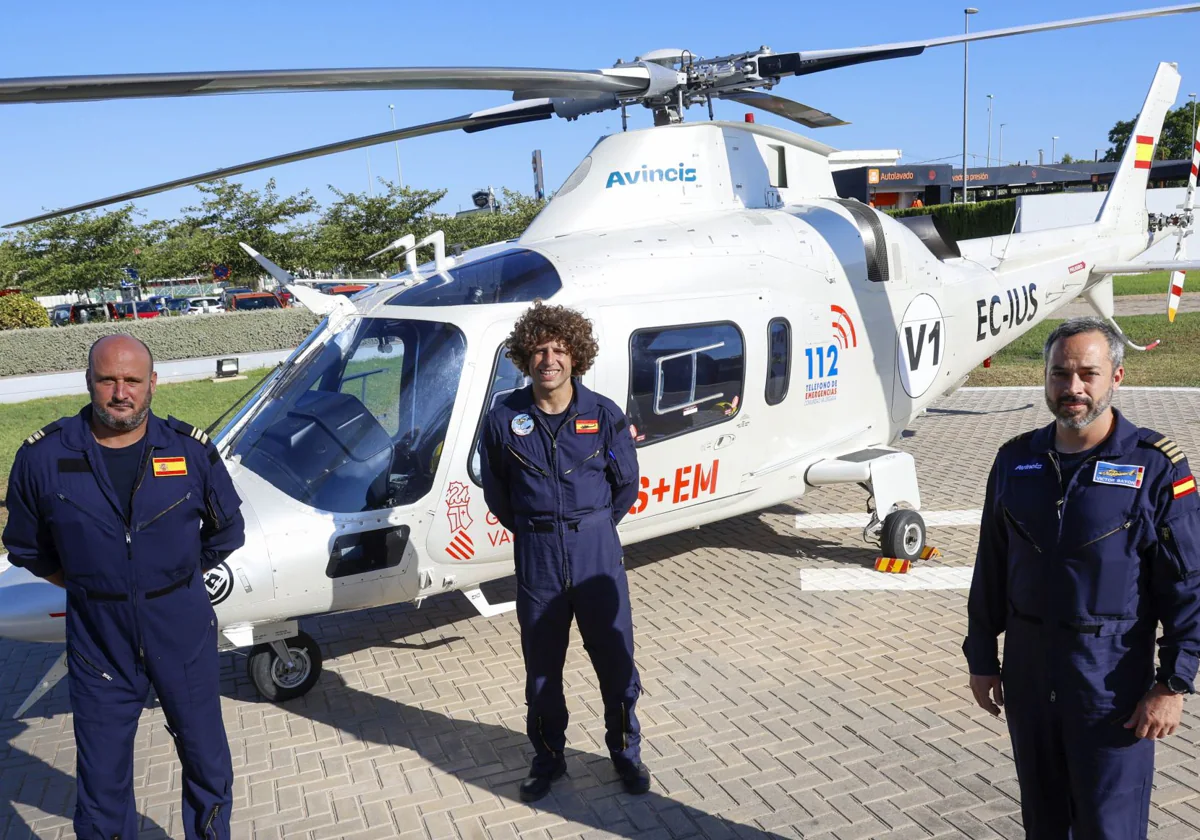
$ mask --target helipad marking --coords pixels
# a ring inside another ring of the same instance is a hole
[[[866,525],[867,516],[863,513],[842,513],[840,514],[803,514],[795,516],[795,527],[800,530],[830,529],[843,528],[861,528]],[[979,526],[983,509],[965,509],[946,511],[921,511],[921,516],[928,527],[969,526]]]
[[[800,569],[800,590],[809,592],[826,591],[915,590],[946,590],[969,589],[973,572],[973,567],[913,567],[908,573],[901,575],[879,573],[872,568],[838,569]]]

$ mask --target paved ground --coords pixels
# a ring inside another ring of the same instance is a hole
[[[772,510],[633,547],[628,551],[640,665],[647,692],[639,707],[656,784],[651,795],[634,799],[620,791],[602,745],[597,684],[576,638],[565,675],[571,707],[569,778],[535,809],[519,803],[516,789],[527,768],[518,634],[512,615],[480,619],[460,595],[428,601],[421,610],[399,607],[305,622],[325,648],[327,672],[310,695],[281,707],[257,702],[238,655],[223,658],[224,709],[237,775],[233,829],[236,838],[566,838],[799,837],[823,840],[1022,837],[1016,784],[1005,728],[969,704],[959,646],[965,627],[963,590],[891,592],[805,591],[800,570],[863,568],[875,556],[853,530],[794,531],[794,515],[861,511],[862,495],[838,489]],[[22,722],[6,720],[57,653],[51,646],[0,643],[0,837],[70,837],[74,752],[64,685]],[[1030,390],[960,392],[914,423],[902,444],[917,455],[927,510],[979,508],[985,471],[998,444],[1045,419],[1039,392]],[[1200,728],[1187,716],[1182,731],[1159,747],[1151,838],[1200,838]],[[143,712],[134,768],[144,838],[179,837],[179,769],[159,709]],[[1200,452],[1200,392],[1125,391],[1119,404],[1136,420],[1173,434],[1186,451]],[[963,566],[973,559],[974,528],[948,525],[931,530],[945,566]]]
[[[1166,286],[1165,281],[1162,294],[1115,296],[1114,301],[1115,314],[1119,316],[1138,315],[1161,315],[1165,317],[1167,312],[1167,303]],[[1094,311],[1086,301],[1081,299],[1073,302],[1063,309],[1060,317],[1067,318],[1094,315]],[[1179,312],[1193,312],[1200,311],[1200,295],[1187,293],[1186,288],[1180,302]]]

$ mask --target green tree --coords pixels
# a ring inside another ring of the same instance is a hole
[[[1068,153],[1064,153],[1061,157],[1059,162],[1065,164],[1077,162],[1077,159]]]
[[[8,294],[0,297],[0,330],[40,327],[50,327],[50,320],[47,311],[33,298],[24,294]]]
[[[1190,103],[1168,112],[1155,152],[1155,158],[1172,160],[1191,159],[1194,140],[1192,108]],[[1137,118],[1127,121],[1118,121],[1109,132],[1108,137],[1111,146],[1103,157],[1103,161],[1119,161],[1123,155],[1131,137]]]
[[[507,189],[502,189],[503,200],[497,211],[492,213],[475,213],[464,216],[444,217],[439,221],[445,232],[447,247],[457,244],[467,249],[497,242],[515,239],[522,235],[536,216],[546,205],[546,201]]]
[[[306,190],[297,195],[281,197],[276,193],[274,178],[268,181],[262,193],[222,179],[196,186],[206,196],[198,206],[186,207],[179,223],[162,233],[163,266],[178,274],[187,274],[196,271],[209,272],[212,266],[220,264],[229,267],[233,280],[243,282],[262,275],[262,270],[238,245],[243,241],[281,265],[294,265],[304,252],[309,229],[298,220],[318,210],[318,203]]]
[[[400,236],[411,233],[419,240],[430,232],[439,218],[434,215],[431,208],[444,197],[446,190],[430,191],[404,188],[382,178],[378,180],[386,188],[386,192],[375,196],[354,192],[344,192],[328,185],[338,199],[327,208],[316,225],[306,257],[310,268],[325,271],[332,271],[345,276],[387,270],[387,261],[382,259],[370,262],[364,259]]]
[[[9,240],[19,253],[18,262],[22,271],[19,280],[20,287],[37,294],[60,294],[86,291],[98,287],[115,287],[126,277],[123,268],[134,263],[137,250],[143,242],[141,228],[133,221],[134,205],[125,206],[99,214],[91,212],[77,213],[33,223],[22,228]]]

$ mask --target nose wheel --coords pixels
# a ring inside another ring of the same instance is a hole
[[[248,675],[261,695],[267,700],[273,702],[283,702],[301,696],[311,690],[319,678],[322,666],[322,659],[319,647],[307,633],[299,632],[296,636],[284,642],[280,641],[257,645],[250,651],[247,667]]]
[[[926,528],[923,518],[916,511],[905,509],[898,509],[887,515],[883,521],[880,537],[882,554],[886,557],[912,561],[920,559],[926,544]]]

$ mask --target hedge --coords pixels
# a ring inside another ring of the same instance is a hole
[[[1012,230],[1016,215],[1016,198],[994,200],[969,204],[943,204],[924,207],[885,211],[894,217],[933,215],[946,225],[949,233],[959,241],[1007,234]]]
[[[286,349],[297,346],[319,322],[315,315],[303,308],[148,319],[0,332],[0,377],[86,369],[88,349],[94,341],[104,335],[122,333],[133,335],[148,344],[157,361],[164,361]]]
[[[22,329],[44,327],[50,327],[50,320],[47,311],[33,298],[25,294],[9,294],[0,296],[0,330]]]

